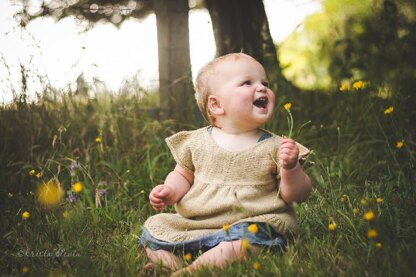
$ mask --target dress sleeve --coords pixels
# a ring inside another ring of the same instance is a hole
[[[171,136],[165,139],[166,142],[172,154],[174,159],[178,165],[187,170],[194,173],[194,166],[192,160],[192,147],[195,143],[193,133],[192,131],[182,131]]]
[[[302,145],[298,143],[297,144],[297,145],[299,149],[299,163],[302,165],[308,158],[311,152],[309,149]]]

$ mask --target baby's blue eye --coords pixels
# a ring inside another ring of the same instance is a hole
[[[269,87],[269,82],[263,82],[262,84],[264,85],[262,86]]]
[[[253,83],[249,80],[248,80],[244,82],[243,85],[250,85]]]

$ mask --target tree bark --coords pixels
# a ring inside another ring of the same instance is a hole
[[[228,53],[239,52],[243,52],[252,56],[260,62],[264,66],[271,85],[274,91],[281,90],[288,92],[289,91],[297,90],[297,88],[287,81],[283,75],[279,64],[275,46],[271,36],[267,18],[262,0],[204,0],[211,17],[217,50],[216,56],[220,56]]]
[[[188,4],[188,0],[178,0],[174,1],[168,0],[154,0],[154,6],[157,22],[158,46],[159,68],[159,85],[160,97],[161,119],[173,119],[178,123],[177,130],[181,124],[191,124],[195,123],[195,116],[196,106],[193,94],[192,78],[190,58],[189,33],[188,16],[189,9]]]

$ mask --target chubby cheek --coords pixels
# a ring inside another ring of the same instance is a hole
[[[237,109],[242,110],[246,110],[247,112],[247,108],[253,106],[253,94],[249,93],[240,93],[242,94],[238,95],[239,99],[239,101],[235,101],[234,104],[236,108]]]
[[[275,95],[272,91],[269,95],[269,106],[273,111],[275,104]]]

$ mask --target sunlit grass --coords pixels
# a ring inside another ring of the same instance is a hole
[[[162,181],[174,164],[163,138],[173,133],[171,122],[160,122],[148,117],[141,100],[133,96],[105,96],[94,99],[81,99],[68,95],[60,101],[46,98],[35,104],[17,101],[9,107],[0,107],[0,172],[1,248],[0,271],[2,275],[16,275],[26,273],[37,275],[85,275],[104,276],[110,274],[124,276],[144,275],[142,268],[146,260],[144,251],[136,245],[143,223],[153,212],[146,199],[151,188]],[[413,273],[416,220],[415,188],[414,125],[406,120],[407,111],[401,110],[401,102],[393,99],[382,100],[372,97],[358,83],[352,91],[338,91],[331,95],[310,94],[291,99],[278,96],[275,118],[265,127],[276,133],[287,135],[287,112],[283,107],[283,103],[291,103],[290,111],[292,116],[291,137],[315,151],[305,168],[314,181],[314,190],[308,201],[296,206],[300,224],[299,232],[284,253],[271,252],[266,249],[258,256],[252,257],[245,263],[234,263],[223,269],[201,270],[200,275],[251,276],[308,276],[369,275],[406,276]]]

